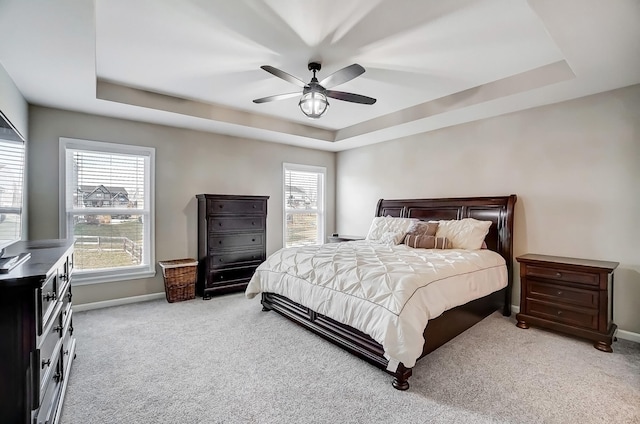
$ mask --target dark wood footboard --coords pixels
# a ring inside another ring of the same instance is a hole
[[[401,363],[396,371],[387,371],[388,360],[384,356],[384,349],[380,344],[364,333],[318,313],[285,297],[272,293],[262,293],[262,300],[263,310],[273,310],[311,331],[385,371],[394,377],[392,384],[395,389],[404,390],[409,388],[408,379],[412,374],[412,368],[407,368]],[[421,358],[444,344],[503,306],[505,288],[497,292],[447,311],[440,316],[430,321],[424,332],[425,344]]]

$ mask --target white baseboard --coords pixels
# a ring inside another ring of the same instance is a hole
[[[640,334],[628,331],[618,329],[615,335],[616,337],[638,343],[640,343]]]
[[[618,329],[615,334],[616,337],[622,339],[632,341],[638,343],[640,343],[640,334],[629,331]],[[513,305],[511,306],[512,310],[512,313],[515,314],[519,312],[519,306]]]
[[[141,302],[153,300],[161,299],[165,298],[165,293],[163,292],[161,293],[156,293],[131,297],[115,299],[104,301],[89,303],[73,305],[73,311],[78,312],[109,307]]]

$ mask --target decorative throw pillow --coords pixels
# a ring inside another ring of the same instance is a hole
[[[381,243],[389,245],[396,245],[401,244],[405,236],[405,232],[404,231],[400,231],[398,232],[387,232],[383,233],[378,241]]]
[[[438,225],[438,222],[433,222],[417,221],[412,224],[409,228],[407,232],[408,235],[413,235],[420,236],[418,235],[435,236],[437,229]]]
[[[367,240],[380,240],[383,233],[390,232],[395,233],[402,232],[402,238],[406,233],[409,227],[418,220],[411,218],[399,218],[387,216],[388,217],[374,217],[366,237]]]
[[[408,246],[413,248],[436,249],[446,249],[450,248],[451,244],[447,238],[438,237],[426,235],[412,235],[408,234],[405,236],[404,243]]]
[[[491,225],[491,221],[483,221],[472,218],[466,218],[458,220],[440,220],[436,234],[437,237],[447,237],[451,242],[452,248],[472,250],[480,249],[488,232]]]

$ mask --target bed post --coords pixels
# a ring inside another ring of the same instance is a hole
[[[505,259],[507,265],[508,279],[508,284],[505,290],[505,297],[503,311],[503,315],[508,317],[511,315],[511,311],[513,280],[513,232],[514,210],[517,199],[517,195],[513,194],[508,197],[502,231],[505,233],[501,235],[502,240],[508,240],[505,247],[503,245],[503,256]]]
[[[409,389],[408,379],[412,374],[412,368],[406,368],[401,362],[397,368],[396,372],[392,373],[393,377],[392,385],[395,389],[400,390],[405,390]]]

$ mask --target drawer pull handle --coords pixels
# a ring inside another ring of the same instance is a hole
[[[562,291],[558,291],[557,294],[559,296],[560,296],[564,293]]]
[[[254,237],[252,240],[252,242],[255,242],[256,241]]]
[[[75,327],[71,326],[69,328],[70,335],[73,335],[74,328]]]
[[[555,276],[559,278],[562,277],[562,273],[558,272],[556,272]]]
[[[65,355],[69,355],[69,350],[68,349],[64,351],[63,354]]]
[[[224,276],[222,275],[220,275],[220,280],[223,280],[224,278]]]
[[[225,206],[223,204],[219,204],[219,208],[223,208]]]
[[[47,294],[43,297],[45,301],[57,300],[57,296],[56,293],[47,292]]]
[[[68,301],[71,302],[72,298],[72,293],[69,291],[67,294]]]
[[[220,246],[222,244],[222,240],[220,240],[219,242]]]
[[[62,333],[63,327],[61,326],[57,326],[52,329],[56,332]]]
[[[53,379],[57,382],[55,383],[59,383],[61,379],[61,374],[59,373],[55,373],[57,374],[54,374]]]
[[[223,223],[219,222],[219,226],[222,226],[222,224]]]
[[[46,359],[48,360],[42,360],[42,368],[44,369],[45,367],[50,365],[51,363],[51,359]]]
[[[256,209],[257,206],[255,204],[252,206],[254,210],[255,209]]]
[[[222,262],[223,262],[223,258],[220,258],[219,261]]]
[[[255,225],[255,222],[252,221],[252,225]]]
[[[563,312],[562,311],[558,311],[557,314],[558,315],[562,315]]]
[[[61,274],[59,277],[60,280],[65,281],[67,280],[67,275],[65,274]]]

